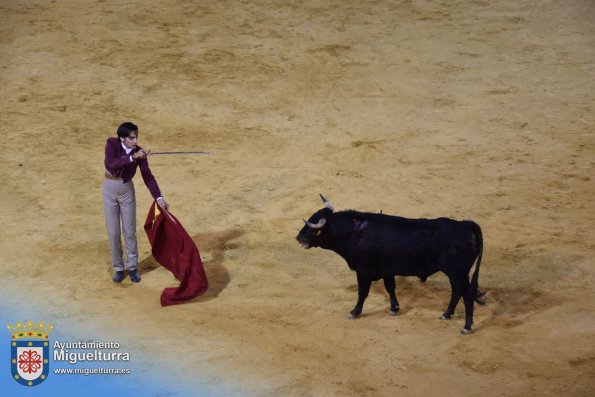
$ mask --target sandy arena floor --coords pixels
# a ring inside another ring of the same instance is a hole
[[[212,384],[240,379],[242,395],[271,396],[513,396],[592,396],[595,389],[595,209],[595,3],[591,0],[403,1],[141,1],[0,1],[0,200],[0,266],[2,291],[29,290],[30,304],[49,307],[67,323],[94,322],[122,338],[131,337],[121,326],[132,323],[142,333],[135,347],[167,364],[174,356],[186,379],[201,377]],[[409,217],[449,217],[474,220],[483,227],[485,246],[479,285],[488,291],[486,306],[477,307],[474,334],[462,337],[463,306],[451,322],[437,320],[450,297],[447,277],[438,274],[422,284],[415,278],[396,280],[402,310],[397,317],[388,316],[388,300],[380,282],[374,285],[360,320],[345,320],[356,299],[356,279],[339,256],[324,250],[302,250],[294,239],[304,219],[322,206],[317,193],[324,193],[338,210],[379,211]],[[150,165],[173,210],[199,246],[212,287],[206,295],[183,306],[160,308],[161,289],[177,284],[171,275],[152,260],[142,225],[152,199],[137,174],[138,228],[143,282],[113,285],[101,203],[104,141],[127,119],[140,125],[140,145],[151,150],[214,150],[215,156],[152,156]]]

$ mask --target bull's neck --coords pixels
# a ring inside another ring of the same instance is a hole
[[[341,213],[336,213],[329,225],[330,239],[320,246],[321,248],[331,250],[347,260],[351,255],[353,248],[349,246],[352,242],[352,227],[353,229],[352,221],[346,217]]]

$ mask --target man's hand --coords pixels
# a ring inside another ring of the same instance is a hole
[[[143,150],[139,150],[139,151],[133,154],[132,157],[135,160],[142,159],[146,158],[149,153]]]
[[[162,209],[167,210],[168,210],[169,206],[168,204],[163,197],[159,197],[158,199],[157,197],[157,203]]]

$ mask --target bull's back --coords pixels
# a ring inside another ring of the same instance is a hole
[[[445,258],[452,256],[453,263],[459,255],[465,263],[474,255],[473,248],[478,243],[475,236],[478,225],[470,221],[458,221],[448,218],[426,219],[412,219],[376,214],[368,219],[370,230],[364,237],[362,247],[366,249],[366,265],[378,278],[393,275],[426,277],[442,269],[445,264]]]

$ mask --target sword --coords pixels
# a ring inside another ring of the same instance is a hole
[[[210,151],[167,151],[165,152],[151,152],[147,154],[152,155],[168,155],[187,154],[194,154],[207,155],[212,156],[214,152]]]

